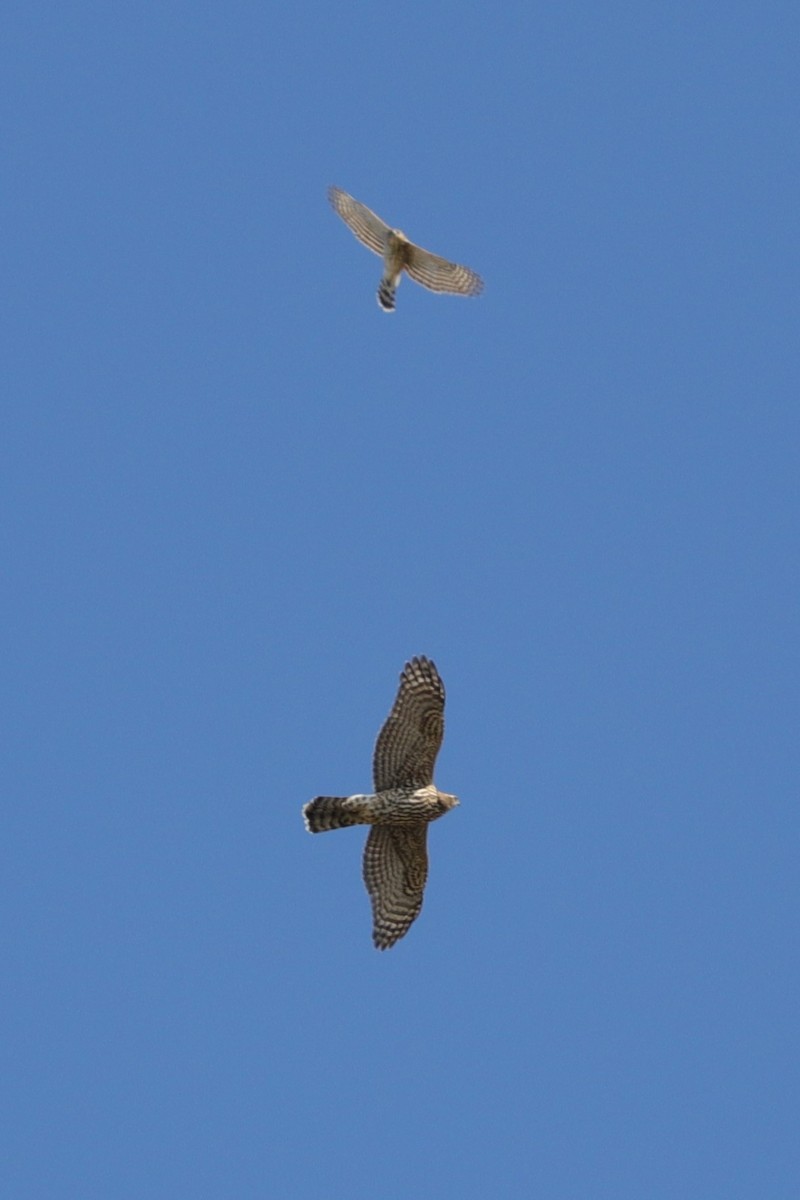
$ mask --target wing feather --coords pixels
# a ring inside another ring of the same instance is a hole
[[[373,775],[376,792],[407,786],[418,788],[432,784],[435,761],[443,739],[445,694],[444,686],[433,662],[425,657],[415,657],[405,665],[400,678],[400,686],[392,709],[378,736],[373,757]]]
[[[418,246],[410,244],[405,267],[409,275],[414,281],[435,292],[474,296],[479,294],[483,288],[483,282],[480,276],[469,268],[449,261]]]
[[[405,934],[421,910],[428,866],[426,841],[427,837],[427,826],[424,822],[372,826],[365,847],[363,865],[364,881],[371,900],[373,915],[373,942],[378,949],[387,949]]]
[[[375,253],[383,257],[386,245],[386,237],[391,229],[374,212],[341,189],[331,186],[328,190],[328,198],[334,209],[360,241]]]

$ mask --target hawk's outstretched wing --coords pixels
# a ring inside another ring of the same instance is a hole
[[[408,274],[414,281],[435,292],[473,296],[479,294],[483,288],[483,280],[469,268],[449,261],[412,243],[408,249],[405,266]]]
[[[373,942],[378,949],[385,949],[391,946],[405,934],[421,910],[428,866],[426,845],[427,825],[421,821],[404,824],[372,826],[364,849],[363,870],[364,881],[371,900],[373,915]]]
[[[423,787],[432,783],[435,760],[443,739],[445,693],[444,686],[433,662],[425,657],[414,657],[404,668],[400,678],[400,685],[394,705],[377,739],[373,759],[374,787],[379,792],[398,787]]]
[[[383,257],[386,245],[386,236],[390,231],[390,227],[383,222],[374,212],[345,192],[331,185],[328,190],[328,197],[332,206],[359,240],[375,253]]]

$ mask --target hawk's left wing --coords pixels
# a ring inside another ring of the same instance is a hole
[[[378,949],[387,949],[405,934],[421,910],[428,866],[426,844],[427,826],[423,821],[404,824],[372,826],[364,850],[363,871],[364,881],[372,903],[373,919],[373,942]]]
[[[469,268],[452,262],[412,244],[408,248],[406,263],[406,271],[412,279],[433,292],[476,296],[483,290],[483,282],[480,276]]]

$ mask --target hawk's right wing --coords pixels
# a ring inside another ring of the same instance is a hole
[[[386,245],[386,237],[391,229],[374,212],[345,192],[331,185],[328,190],[328,197],[332,206],[359,240],[375,253],[383,257]]]
[[[377,739],[373,759],[374,785],[377,792],[399,787],[423,787],[432,783],[435,760],[443,739],[445,694],[444,686],[433,662],[425,657],[414,657],[404,668],[400,678],[400,685],[394,705]]]

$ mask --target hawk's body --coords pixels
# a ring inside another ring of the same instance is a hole
[[[417,282],[434,292],[464,295],[478,295],[484,286],[481,278],[471,269],[449,261],[414,244],[399,230],[391,228],[366,206],[338,188],[330,187],[328,193],[331,204],[359,240],[384,260],[384,273],[377,291],[378,304],[386,311],[394,311],[396,289],[404,270]]]
[[[452,806],[443,803],[442,796],[434,786],[419,789],[399,788],[382,791],[375,794],[359,794],[348,797],[318,797],[307,807],[306,818],[311,832],[319,832],[357,824],[388,825],[428,822],[442,815]]]
[[[377,739],[373,763],[375,794],[344,797],[317,797],[303,808],[307,829],[315,833],[356,824],[372,825],[364,851],[364,879],[373,907],[373,941],[378,948],[386,949],[403,936],[420,911],[427,874],[427,825],[457,805],[457,797],[437,790],[433,783],[433,768],[443,735],[444,688],[434,664],[425,657],[413,658],[404,668],[395,704]]]

